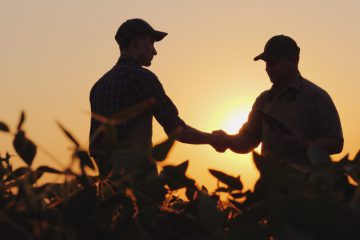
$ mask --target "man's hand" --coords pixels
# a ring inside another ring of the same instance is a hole
[[[221,152],[221,153],[226,151],[230,146],[230,139],[228,134],[222,130],[216,130],[211,133],[216,136],[216,142],[212,143],[211,145],[217,152]]]

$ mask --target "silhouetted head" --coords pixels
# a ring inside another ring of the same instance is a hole
[[[277,84],[285,84],[292,79],[294,75],[298,74],[298,65],[299,59],[300,49],[295,41],[291,38],[287,36],[283,35],[276,35],[268,40],[264,48],[263,52],[254,58],[254,61],[260,60],[260,59],[266,62],[266,70],[270,79],[272,83]]]
[[[154,43],[163,39],[167,34],[167,33],[155,30],[150,24],[145,21],[141,19],[131,19],[124,22],[119,28],[115,36],[115,39],[119,45],[121,54],[130,56],[136,60],[140,65],[145,66],[150,66],[153,56],[157,54],[156,49],[155,51]]]

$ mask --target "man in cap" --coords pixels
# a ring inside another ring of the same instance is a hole
[[[235,135],[228,135],[222,130],[214,131],[213,133],[226,137],[227,144],[221,146],[212,145],[216,150],[222,152],[228,148],[237,153],[248,153],[262,143],[261,155],[274,159],[287,159],[299,163],[308,163],[307,153],[307,149],[311,144],[322,148],[330,154],[341,153],[343,146],[343,139],[342,130],[339,117],[334,104],[327,92],[308,80],[302,77],[298,68],[300,49],[297,44],[292,38],[282,35],[278,35],[271,38],[266,44],[263,53],[255,57],[253,61],[262,60],[266,62],[266,71],[273,85],[270,89],[263,92],[256,100],[249,115],[248,120]]]
[[[146,167],[152,169],[156,173],[156,165],[150,159],[149,155],[152,145],[152,117],[154,116],[164,129],[168,136],[173,137],[182,142],[196,144],[220,144],[221,137],[196,130],[186,125],[179,116],[177,108],[166,94],[156,75],[145,67],[150,66],[153,58],[157,53],[154,43],[162,40],[168,33],[156,30],[145,21],[141,19],[130,19],[123,23],[117,31],[115,38],[120,48],[120,57],[115,66],[97,81],[91,90],[90,99],[92,115],[90,133],[90,152],[99,166],[101,174],[106,175],[113,167],[119,170],[131,171]],[[113,131],[104,131],[112,127],[104,128],[104,123],[110,119],[116,119],[117,114],[125,111],[133,116],[125,121],[119,120],[113,127]],[[142,112],[135,110],[145,108]]]

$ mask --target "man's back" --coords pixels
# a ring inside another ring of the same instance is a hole
[[[144,74],[141,67],[139,66],[133,61],[129,59],[120,59],[118,63],[101,78],[97,81],[91,90],[90,95],[91,110],[94,114],[109,118],[122,111],[145,100],[148,97],[140,95],[137,89],[143,80]],[[143,120],[146,114],[141,115],[136,117],[125,123],[119,124],[116,127],[116,140],[120,141],[120,140],[124,139],[127,134],[139,121]],[[92,141],[89,146],[91,147],[102,141],[104,136],[100,133],[95,136],[97,129],[103,124],[94,118],[91,119],[90,138]]]

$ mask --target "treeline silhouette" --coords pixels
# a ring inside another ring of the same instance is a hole
[[[60,128],[73,145],[71,165],[67,168],[59,170],[48,166],[41,166],[35,169],[31,167],[39,147],[27,137],[23,128],[26,113],[22,112],[15,132],[11,131],[7,124],[0,122],[0,131],[14,135],[13,145],[19,157],[26,163],[26,167],[13,168],[11,162],[12,156],[8,153],[0,158],[0,238],[4,240],[13,239],[167,239],[247,239],[358,239],[360,235],[359,226],[360,220],[360,150],[353,160],[347,155],[339,161],[334,161],[321,149],[314,147],[309,148],[308,155],[312,165],[308,166],[295,164],[285,159],[272,160],[266,159],[253,151],[253,160],[261,175],[253,190],[244,191],[240,176],[231,176],[220,171],[209,169],[210,173],[218,180],[218,185],[214,192],[209,192],[206,187],[197,185],[195,180],[186,175],[188,160],[176,166],[170,165],[164,166],[159,176],[148,176],[146,167],[132,172],[111,172],[106,176],[95,174],[89,174],[89,168],[96,172],[101,166],[93,160],[72,134],[59,123]],[[155,161],[165,161],[175,140],[171,138],[153,147],[150,157]],[[60,183],[48,183],[40,185],[36,182],[45,174],[56,174],[62,176],[64,180]],[[114,131],[110,122],[104,121],[105,131]],[[175,194],[180,189],[184,189],[186,197],[182,198]],[[74,171],[71,167],[78,163],[80,171]]]

